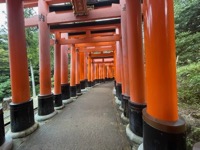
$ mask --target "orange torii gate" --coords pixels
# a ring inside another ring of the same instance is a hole
[[[177,103],[175,49],[174,27],[173,4],[173,0],[162,0],[158,1],[152,0],[143,0],[142,9],[140,0],[120,0],[120,4],[113,4],[110,6],[87,11],[86,6],[86,0],[81,0],[82,10],[77,9],[76,0],[73,0],[75,15],[72,11],[50,12],[49,5],[67,2],[71,2],[71,0],[0,0],[0,3],[6,2],[8,10],[8,31],[11,81],[12,93],[12,103],[10,104],[11,118],[11,129],[10,134],[12,138],[24,137],[37,129],[38,125],[34,120],[33,103],[30,96],[29,85],[27,57],[24,28],[36,26],[39,28],[39,41],[40,93],[38,97],[38,112],[35,118],[39,121],[43,121],[53,117],[56,113],[55,109],[62,109],[64,102],[68,103],[70,97],[73,99],[87,86],[91,87],[96,83],[105,81],[106,77],[110,79],[115,77],[117,97],[124,108],[123,113],[125,118],[129,120],[129,124],[126,129],[127,135],[135,138],[131,139],[138,143],[143,143],[140,148],[146,150],[153,149],[186,150],[185,121],[178,117]],[[55,34],[54,47],[54,94],[52,94],[51,85],[50,46],[50,40],[49,36],[51,32]],[[23,7],[33,7],[38,5],[38,15],[24,19],[23,11]],[[71,56],[70,77],[70,86],[68,82],[68,67],[67,58],[69,47]],[[91,23],[99,20],[108,19],[112,20],[121,18],[121,22],[104,23],[107,21],[99,23]],[[144,66],[144,58],[142,36],[142,20],[144,24],[145,67]],[[0,145],[4,145],[6,141],[4,135],[4,130],[0,131]],[[70,26],[69,24],[76,22],[86,22],[78,25]],[[110,32],[102,32],[110,29],[115,30]],[[110,51],[109,53],[101,53],[101,52]],[[76,33],[84,31],[84,34]],[[74,33],[78,35],[69,35]],[[110,46],[106,48],[103,46]]]

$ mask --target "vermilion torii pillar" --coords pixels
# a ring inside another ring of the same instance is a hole
[[[81,94],[81,90],[80,79],[80,61],[79,50],[77,47],[76,52],[76,87],[77,91],[76,91],[78,96],[82,95]]]
[[[115,71],[116,75],[116,95],[119,101],[120,100],[121,102],[122,87],[122,82],[121,84],[122,80],[121,82],[122,79],[121,74],[122,76],[121,70],[122,72],[121,67],[121,55],[122,57],[121,52],[121,48],[120,41],[116,41],[116,59],[115,57],[116,61],[116,73]],[[118,28],[116,30],[116,34],[119,34],[120,32]]]
[[[99,64],[99,81],[101,84],[102,80],[102,64]]]
[[[85,83],[85,87],[88,87],[88,70],[87,72],[88,68],[88,58],[87,60],[88,56],[88,54],[86,51],[84,54],[84,75]]]
[[[129,86],[130,88],[129,81],[129,71],[128,54],[127,37],[127,28],[126,11],[126,4],[125,0],[120,0],[121,8],[121,26],[122,42],[122,48],[123,64],[123,72],[122,70],[123,76],[124,85],[123,83],[122,101],[122,108],[124,109],[123,114],[126,118],[129,118],[128,106],[128,102],[130,99],[130,91]]]
[[[142,142],[143,130],[143,126],[142,111],[146,106],[145,99],[144,78],[144,62],[143,57],[142,36],[142,22],[141,5],[141,1],[139,0],[126,0],[127,22],[127,30],[128,50],[129,72],[130,97],[129,106],[130,113],[129,120],[129,124],[126,131],[131,131],[129,133],[135,135],[135,137],[139,137],[133,139],[135,142],[140,143]],[[128,132],[127,133],[129,136]]]
[[[71,102],[70,95],[70,85],[68,81],[68,76],[69,78],[68,71],[68,46],[66,45],[61,45],[61,84],[62,100],[64,104],[66,104]],[[61,38],[65,38],[68,39],[68,34],[66,33],[62,33],[61,36]]]
[[[88,70],[87,72],[88,76],[88,87],[91,87],[91,60],[92,62],[90,55],[88,57],[88,68],[87,66]]]
[[[84,63],[85,59],[84,56],[84,52],[79,52],[80,60],[80,80],[81,90],[84,90],[85,89],[85,85],[84,72]]]
[[[61,40],[61,35],[58,31],[56,34],[55,32],[55,36],[54,53],[54,99],[55,99],[54,103],[55,109],[62,109],[64,106],[62,102],[61,85],[61,45],[59,43],[60,38]]]
[[[70,95],[72,99],[77,98],[77,93],[76,95],[77,91],[76,93],[77,89],[76,88],[76,82],[75,84],[76,80],[76,77],[75,79],[76,75],[75,76],[76,68],[76,53],[75,46],[76,45],[72,44],[71,49],[71,57],[70,72]]]
[[[56,111],[54,111],[53,95],[51,92],[51,76],[50,57],[50,38],[49,34],[50,32],[49,27],[47,23],[47,18],[46,18],[48,11],[49,13],[49,8],[48,4],[44,1],[43,0],[39,0],[38,3],[38,8],[39,20],[38,24],[39,30],[39,56],[40,76],[40,93],[38,96],[38,114],[36,117],[36,118],[38,121],[42,121],[48,119],[52,117],[56,114]]]
[[[174,23],[174,19],[173,0],[167,0],[169,1],[162,0],[158,1],[152,0],[144,0],[144,29],[145,33],[146,67],[146,91],[147,109],[143,109],[144,129],[143,150],[150,150],[156,149],[160,150],[162,149],[171,150],[185,150],[186,146],[185,121],[181,118],[178,117],[177,99],[176,70],[175,42]]]
[[[16,138],[23,137],[31,133],[36,130],[39,125],[35,123],[34,116],[33,105],[33,101],[30,97],[29,81],[28,66],[27,58],[26,45],[24,25],[23,2],[22,0],[18,0],[14,1],[10,0],[7,0],[8,22],[8,36],[9,56],[10,68],[10,72],[12,95],[12,101],[10,104],[10,113],[11,125],[11,129],[9,133],[12,138]],[[6,146],[5,144],[11,145],[11,143],[7,143],[8,141],[4,139],[4,130],[0,130],[0,134],[3,134],[3,139],[0,140],[2,146]],[[27,134],[23,134],[25,130],[27,130]],[[0,123],[3,127],[0,128],[4,128],[4,124]]]
[[[99,64],[96,64],[96,83],[99,83]]]
[[[93,58],[91,61],[91,87],[94,86],[94,67]]]

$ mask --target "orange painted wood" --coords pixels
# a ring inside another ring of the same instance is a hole
[[[88,68],[87,66],[88,70],[87,72],[88,74],[88,81],[91,81],[91,61],[92,61],[90,56],[88,56]]]
[[[114,57],[114,53],[106,53],[102,54],[92,54],[90,55],[92,59],[93,58],[113,58]]]
[[[120,8],[119,4],[113,4],[112,7],[108,7],[104,8],[91,10],[87,16],[81,17],[75,16],[73,12],[61,13],[57,13],[53,12],[48,14],[47,16],[47,20],[48,24],[55,24],[62,23],[79,22],[91,20],[104,19],[112,18],[116,18],[121,16]]]
[[[87,74],[88,67],[87,64],[88,59],[87,61],[88,53],[86,52],[84,52],[84,79],[88,79]]]
[[[80,61],[79,52],[77,48],[76,51],[76,75],[75,73],[76,77],[76,84],[80,84]]]
[[[91,63],[91,80],[93,83],[94,79],[94,63]]]
[[[48,24],[47,26],[46,18],[43,22],[43,20],[40,20],[38,24],[39,30],[39,55],[40,77],[40,95],[50,95],[51,93],[51,74],[50,57],[50,33]],[[38,5],[39,5],[38,12],[44,16],[48,13],[49,7],[45,1],[41,0],[39,0]]]
[[[76,81],[76,77],[75,79],[76,76],[75,74],[76,72],[76,56],[75,45],[72,45],[71,48],[71,57],[70,72],[70,86],[76,86],[76,82],[75,84]]]
[[[108,51],[114,51],[114,47],[112,46],[108,48],[94,47],[96,48],[89,48],[81,49],[80,52],[95,52]]]
[[[30,18],[25,18],[25,27],[31,27],[38,26],[38,15],[34,16]]]
[[[68,82],[68,46],[66,45],[61,45],[61,84],[67,84]],[[68,34],[67,33],[63,33],[62,32],[61,37],[66,38],[68,38]]]
[[[87,43],[92,43],[105,42],[109,42],[118,41],[120,40],[120,36],[118,35],[115,35],[113,36],[96,37],[89,37],[81,39],[62,39],[58,42],[62,45],[68,44],[72,44]]]
[[[84,52],[80,52],[81,50],[80,48],[79,52],[80,62],[80,81],[84,80],[84,60],[85,62],[84,58],[85,60],[84,56]]]
[[[16,104],[22,103],[30,100],[29,77],[28,70],[28,65],[26,47],[25,33],[24,26],[24,16],[23,11],[22,0],[14,0],[16,1],[11,0],[7,0],[8,20],[8,33],[9,49],[9,53],[10,73],[11,82],[12,96],[12,102]]]
[[[146,88],[147,110],[148,114],[152,116],[157,119],[167,121],[178,121],[177,95],[176,72],[176,65],[175,46],[175,42],[174,19],[173,0],[163,1],[148,0],[148,4],[146,0],[143,5],[144,11],[144,19],[145,39],[146,61]]]
[[[144,72],[144,63],[143,56],[142,37],[142,25],[141,18],[142,20],[141,11],[141,4],[139,0],[132,1],[128,0],[130,1],[126,1],[127,21],[127,31],[128,49],[128,53],[129,69],[129,73],[130,93],[130,100],[134,102],[134,103],[143,104],[145,103],[145,99]]]
[[[121,52],[121,45],[119,41],[117,41],[116,44],[116,82],[121,84],[122,81],[121,76],[121,68],[122,62],[121,59],[122,59],[121,55],[122,57]],[[120,34],[118,33],[120,32],[118,28],[116,30],[116,34]]]
[[[122,50],[123,52],[122,47],[122,41],[121,40],[119,41],[120,45],[120,57],[121,55],[120,62],[120,72],[119,73],[121,74],[121,78],[122,90],[122,94],[125,94],[125,90],[124,77],[124,68],[123,63],[124,65],[124,60],[125,58],[123,56]]]
[[[57,94],[61,94],[61,46],[60,44],[56,42],[54,46],[54,94],[59,95]],[[61,34],[60,33],[56,33],[55,35],[55,39],[58,40],[61,38]]]
[[[88,46],[86,47],[93,46],[102,46],[115,45],[115,42],[98,42],[96,43],[86,43],[76,44],[76,47],[85,47]]]
[[[126,1],[124,0],[120,0],[121,8],[121,24],[122,44],[122,48],[123,64],[123,76],[124,74],[123,81],[124,81],[123,84],[124,85],[123,88],[123,94],[129,96],[130,94],[129,76],[129,71],[128,54],[127,37],[127,25],[126,14],[127,16],[126,11]]]

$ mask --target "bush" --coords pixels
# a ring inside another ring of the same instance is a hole
[[[178,92],[179,102],[191,105],[199,105],[200,95],[200,61],[199,63],[195,63],[178,68],[177,72],[178,80]]]

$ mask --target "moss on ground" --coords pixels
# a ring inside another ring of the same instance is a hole
[[[200,142],[200,63],[196,63],[194,64],[188,65],[177,69],[178,85],[179,108],[179,114],[186,120],[187,128],[187,150],[192,150],[193,145],[197,142]]]

